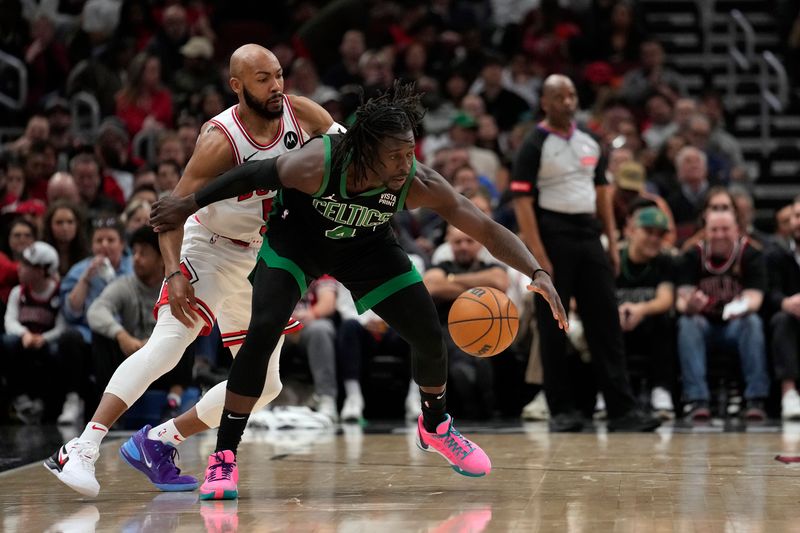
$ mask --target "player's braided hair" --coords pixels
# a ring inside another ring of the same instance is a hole
[[[364,102],[362,97],[362,102],[355,114],[355,120],[344,135],[342,140],[334,149],[332,156],[333,167],[342,169],[349,157],[353,166],[357,185],[367,181],[367,169],[377,172],[376,167],[378,160],[378,146],[384,138],[398,138],[411,129],[417,135],[419,125],[424,115],[424,111],[420,104],[421,94],[417,93],[413,83],[404,84],[396,80],[391,88],[385,92]]]

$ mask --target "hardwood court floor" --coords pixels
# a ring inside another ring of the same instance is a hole
[[[240,450],[240,500],[228,502],[198,502],[196,493],[159,493],[117,457],[120,439],[103,445],[97,470],[102,489],[98,499],[88,500],[64,487],[38,463],[0,474],[1,532],[64,532],[122,531],[183,532],[208,531],[378,532],[415,531],[452,532],[507,531],[532,532],[763,532],[800,531],[800,470],[773,460],[777,453],[800,453],[800,432],[681,433],[662,428],[657,434],[617,434],[595,433],[550,435],[543,424],[533,424],[524,431],[474,435],[493,460],[494,471],[481,480],[458,476],[437,456],[416,450],[411,433],[365,434],[354,427],[343,434],[300,432],[248,432]],[[214,432],[181,446],[181,463],[187,472],[202,476],[206,453],[213,448]]]

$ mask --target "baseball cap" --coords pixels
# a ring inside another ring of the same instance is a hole
[[[646,177],[644,168],[640,163],[630,161],[621,164],[615,177],[617,185],[622,189],[640,192],[644,190]]]
[[[477,121],[470,115],[462,111],[460,111],[453,117],[451,125],[469,129],[477,128],[478,126]]]
[[[634,221],[636,227],[660,229],[666,231],[669,229],[669,222],[664,212],[657,207],[652,206],[641,209],[636,212]]]
[[[191,58],[198,58],[211,59],[214,52],[212,43],[208,38],[201,36],[193,36],[180,49],[180,53],[186,57]]]
[[[48,275],[53,276],[58,272],[59,262],[58,254],[54,247],[47,243],[42,241],[37,241],[25,248],[22,254],[24,260],[33,266],[46,267]]]

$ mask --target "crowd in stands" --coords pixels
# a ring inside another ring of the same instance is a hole
[[[389,88],[395,79],[415,82],[427,112],[417,139],[416,157],[439,172],[482,211],[517,232],[512,186],[520,146],[540,128],[542,84],[547,75],[561,72],[573,81],[579,98],[576,125],[598,141],[603,154],[598,163],[609,185],[616,233],[603,243],[612,256],[628,377],[642,406],[666,418],[685,416],[699,423],[743,398],[740,414],[751,423],[772,415],[800,419],[800,359],[800,198],[775,212],[774,228],[756,228],[751,179],[738,141],[725,129],[728,118],[721,96],[712,87],[692,95],[661,43],[647,36],[640,6],[627,0],[537,1],[522,2],[484,1],[241,2],[93,0],[62,2],[5,2],[0,19],[0,50],[19,58],[27,69],[27,93],[23,110],[0,109],[0,309],[3,313],[0,420],[77,422],[94,404],[118,362],[141,346],[155,325],[152,310],[164,275],[157,239],[147,224],[151,205],[177,185],[203,123],[236,101],[228,85],[227,58],[241,44],[253,41],[271,48],[282,64],[286,94],[308,96],[346,126],[361,98]],[[468,356],[448,341],[450,406],[454,416],[485,419],[500,415],[546,419],[538,329],[526,275],[497,262],[479,243],[431,213],[419,210],[399,213],[392,222],[399,240],[419,269],[445,323],[450,303],[465,289],[482,284],[505,291],[522,313],[521,333],[512,348],[490,360]],[[286,350],[306,354],[314,391],[309,404],[332,419],[412,417],[419,413],[418,390],[412,385],[408,346],[373,313],[358,314],[347,291],[332,278],[315,282],[294,313],[306,328],[288,339]],[[572,378],[580,387],[579,409],[588,419],[605,405],[580,325],[581,305],[574,305],[567,352]],[[183,391],[196,383],[200,354],[221,350],[217,332],[189,348],[179,367],[153,385],[166,393],[165,414],[180,409]],[[79,104],[88,97],[96,106],[99,122],[88,121]],[[14,92],[16,76],[0,66],[3,92]],[[787,54],[798,54],[797,21],[788,33]]]

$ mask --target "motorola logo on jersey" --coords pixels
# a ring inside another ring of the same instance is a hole
[[[287,149],[292,149],[296,147],[299,141],[298,134],[293,131],[288,131],[284,136],[283,140],[284,144]]]

